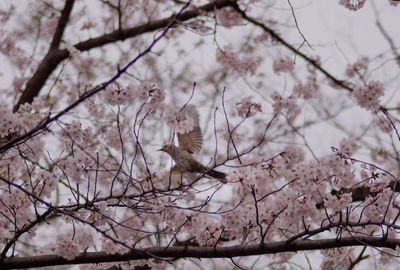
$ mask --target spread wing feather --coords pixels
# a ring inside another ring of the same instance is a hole
[[[198,153],[201,149],[203,140],[201,130],[199,124],[199,115],[197,111],[194,106],[190,105],[188,105],[179,113],[182,118],[185,114],[192,118],[194,122],[194,126],[192,130],[188,132],[182,134],[180,133],[177,134],[179,144],[179,148],[180,147],[187,149],[190,153]]]

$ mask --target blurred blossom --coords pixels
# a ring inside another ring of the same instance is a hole
[[[129,86],[123,89],[119,89],[107,88],[104,92],[104,96],[106,101],[111,105],[122,105],[129,104],[134,100],[135,94],[133,89],[132,86]]]
[[[356,151],[360,149],[360,147],[356,142],[354,139],[350,138],[348,139],[342,139],[340,143],[340,147],[339,151],[344,154],[348,157],[351,157]]]
[[[274,91],[271,96],[272,99],[274,103],[272,105],[274,112],[274,114],[279,114],[282,110],[286,110],[287,112],[288,117],[293,121],[300,112],[300,108],[296,103],[297,100],[295,96],[290,96],[286,98],[283,98],[278,92]]]
[[[382,132],[389,133],[391,132],[393,128],[391,123],[389,119],[386,116],[382,115],[381,116],[380,115],[376,121],[376,123],[378,127]]]
[[[249,97],[246,97],[240,101],[236,103],[236,109],[239,116],[246,118],[248,118],[256,114],[256,112],[262,112],[262,108],[260,103],[256,103],[252,101],[252,96],[247,96]]]
[[[0,137],[4,137],[11,133],[16,132],[19,130],[21,122],[18,116],[10,110],[4,107],[0,107]]]
[[[274,60],[273,65],[273,71],[278,74],[282,72],[286,72],[290,71],[294,69],[294,60],[289,57],[290,56],[284,56],[286,57]]]
[[[220,24],[226,26],[230,26],[237,25],[242,23],[242,16],[231,7],[224,7],[226,8],[219,9],[215,12],[217,12],[217,18]]]
[[[348,65],[345,71],[345,73],[348,77],[352,78],[353,77],[357,74],[361,75],[365,74],[368,70],[368,61],[369,61],[368,57],[360,57],[355,63],[351,65]]]
[[[60,16],[56,15],[48,19],[44,19],[42,26],[42,34],[43,34],[47,37],[49,37],[55,32],[58,22],[60,18]]]
[[[240,58],[238,54],[234,51],[231,45],[223,46],[223,49],[217,49],[216,56],[216,60],[224,66],[232,69],[240,73],[250,72],[250,74],[254,74],[261,62],[261,58],[251,55],[247,55]]]
[[[382,83],[378,81],[371,81],[365,86],[357,86],[354,88],[353,95],[356,99],[357,103],[361,106],[360,107],[364,108],[368,110],[375,111],[379,109],[380,107],[380,97],[384,95],[384,88]]]
[[[314,78],[309,78],[305,83],[301,82],[301,81],[296,84],[293,89],[293,93],[298,95],[304,97],[304,99],[309,99],[314,97],[318,94],[319,86]]]
[[[339,3],[344,6],[348,9],[354,11],[361,9],[364,5],[366,1],[367,0],[340,0],[340,2]]]

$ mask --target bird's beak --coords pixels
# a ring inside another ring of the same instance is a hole
[[[162,147],[161,149],[156,150],[158,151],[162,151]]]

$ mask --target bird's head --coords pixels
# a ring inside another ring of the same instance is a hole
[[[172,149],[173,149],[173,145],[172,144],[168,144],[166,145],[165,145],[160,149],[157,151],[162,151],[167,153],[171,153]]]

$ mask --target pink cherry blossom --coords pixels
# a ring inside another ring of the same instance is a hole
[[[227,26],[237,25],[242,23],[242,16],[238,13],[231,7],[225,7],[227,8],[218,9],[217,12],[217,16],[218,20],[222,25]]]
[[[186,114],[181,118],[180,117],[179,122],[177,127],[176,128],[176,132],[183,134],[189,132],[193,130],[194,126],[194,122],[193,118],[192,118]]]
[[[234,51],[232,45],[228,45],[223,47],[223,49],[218,49],[216,53],[216,60],[224,66],[228,68],[232,69],[242,74],[243,73],[249,72],[250,74],[254,74],[261,62],[261,60],[259,57],[251,55],[246,55],[240,58],[239,54]]]
[[[4,107],[0,107],[0,137],[3,137],[8,135],[9,133],[18,132],[18,131],[20,127],[20,120],[16,114]]]
[[[365,86],[358,86],[354,88],[353,94],[359,106],[368,110],[370,110],[375,111],[379,109],[380,105],[380,97],[384,95],[384,88],[382,83],[378,81],[371,81]]]
[[[377,125],[381,131],[386,133],[390,133],[393,129],[392,125],[389,119],[385,116],[381,115],[382,116],[379,116],[376,122]]]
[[[399,1],[395,0],[389,0],[390,5],[395,6],[397,6],[399,3]]]
[[[340,142],[340,152],[349,157],[353,155],[360,147],[356,142],[354,139],[350,138],[346,139],[342,139]]]
[[[316,82],[314,78],[309,78],[305,83],[301,82],[297,83],[294,87],[293,89],[293,93],[298,95],[304,97],[304,99],[309,99],[315,97],[318,93],[319,89],[319,85]]]
[[[348,9],[354,11],[355,11],[362,8],[364,5],[366,1],[367,0],[340,0],[340,2],[339,3],[344,6]]]
[[[319,268],[323,269],[394,268],[399,251],[399,118],[399,57],[396,21],[398,1],[375,1],[369,5],[364,0],[310,1],[305,4],[283,1],[148,1],[27,1],[2,1],[0,5],[0,95],[0,268],[89,269],[210,269]],[[158,150],[165,144],[173,144],[184,154],[178,159]],[[188,141],[196,144],[200,151],[186,151]],[[320,16],[308,16],[317,9]]]
[[[262,110],[261,104],[260,103],[256,103],[252,101],[252,96],[247,96],[249,97],[246,97],[242,100],[238,102],[236,102],[236,107],[238,115],[242,117],[247,118],[252,116],[257,112],[261,112]]]
[[[112,105],[119,105],[128,104],[132,102],[135,94],[133,88],[132,90],[132,86],[128,86],[127,88],[123,89],[112,89],[110,88],[106,90],[104,96],[107,102]]]
[[[278,74],[282,72],[286,72],[291,71],[294,69],[294,64],[293,59],[288,56],[286,56],[284,57],[279,59],[275,59],[273,63],[273,71]]]
[[[273,106],[274,114],[278,114],[282,111],[285,110],[290,118],[294,119],[299,113],[300,109],[296,103],[296,97],[292,96],[286,97],[288,98],[283,98],[279,93],[275,91],[271,96],[271,97],[273,101],[274,102],[272,106]]]
[[[351,78],[358,74],[362,76],[363,75],[368,71],[368,61],[369,61],[368,57],[360,57],[356,62],[351,65],[348,65],[345,72],[346,75]]]

